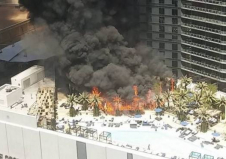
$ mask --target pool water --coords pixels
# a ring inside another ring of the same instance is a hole
[[[211,155],[217,157],[226,157],[226,149],[224,148],[225,149],[216,150],[213,145],[204,145],[204,148],[200,146],[201,141],[197,140],[194,142],[190,142],[190,141],[179,138],[179,133],[176,133],[174,129],[172,130],[162,130],[158,129],[158,131],[153,130],[145,131],[134,130],[128,131],[111,131],[112,135],[112,140],[141,147],[147,149],[149,144],[150,144],[150,149],[158,152],[162,152],[170,154],[177,155],[183,157],[189,157],[189,154],[193,151],[201,153],[203,156],[204,154]]]

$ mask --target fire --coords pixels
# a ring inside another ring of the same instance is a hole
[[[100,90],[96,87],[93,87],[92,92],[93,95],[100,96],[101,94],[102,93],[98,91]]]
[[[135,84],[135,86],[133,86],[135,96],[139,95],[138,94],[138,88]]]
[[[175,79],[171,78],[171,91],[174,91],[174,80]]]
[[[92,95],[97,96],[102,98],[103,99],[101,103],[99,104],[99,108],[105,112],[105,113],[113,115],[116,115],[116,112],[120,111],[121,112],[127,112],[127,113],[132,111],[133,113],[140,112],[145,112],[142,110],[147,109],[154,109],[156,106],[156,104],[153,97],[154,95],[150,89],[147,93],[147,96],[143,98],[139,96],[138,95],[138,88],[135,84],[135,86],[133,86],[134,93],[134,97],[133,97],[131,102],[125,101],[123,101],[121,97],[118,95],[110,99],[108,98],[104,98],[101,94],[101,93],[97,87],[93,87],[91,96]]]

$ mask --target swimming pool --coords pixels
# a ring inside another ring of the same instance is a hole
[[[186,158],[188,158],[190,153],[193,151],[201,153],[202,155],[206,154],[211,155],[215,157],[226,157],[226,149],[224,148],[225,149],[216,150],[213,145],[206,145],[202,148],[200,144],[202,142],[199,140],[193,142],[179,138],[179,133],[176,133],[174,129],[172,130],[164,130],[158,129],[158,131],[152,130],[141,131],[137,130],[129,130],[123,131],[119,130],[117,131],[113,130],[111,131],[112,135],[112,140],[115,141],[120,141],[124,143],[130,144],[135,146],[135,145],[139,146],[143,148],[148,148],[149,143],[150,145],[150,149],[155,151],[160,152],[176,155]]]

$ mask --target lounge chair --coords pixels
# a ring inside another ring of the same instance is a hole
[[[214,147],[214,148],[218,150],[218,149],[223,148],[223,146],[218,144]]]
[[[220,140],[215,138],[212,138],[212,142],[213,142],[215,143],[220,142]]]
[[[198,138],[197,137],[193,135],[194,136],[189,137],[188,140],[192,142],[196,141]]]
[[[209,145],[213,145],[213,142],[205,141],[203,141],[204,144]]]

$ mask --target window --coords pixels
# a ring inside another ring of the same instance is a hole
[[[165,43],[159,43],[159,49],[165,49]]]
[[[148,27],[149,31],[152,31],[152,25],[149,25]]]
[[[152,22],[152,16],[149,16],[149,22]]]
[[[159,38],[165,38],[165,34],[159,34]]]
[[[165,56],[165,52],[163,51],[159,51],[160,54],[163,58]]]
[[[172,50],[178,50],[178,45],[176,44],[172,44]]]
[[[172,4],[177,7],[177,0],[172,0]]]
[[[178,36],[176,35],[172,35],[172,39],[175,40],[179,39],[178,38]]]
[[[178,10],[176,9],[172,9],[172,15],[178,15]]]
[[[164,8],[159,8],[159,14],[165,14],[165,12]]]
[[[174,24],[178,24],[178,18],[172,18],[172,23]]]
[[[165,18],[163,17],[159,17],[159,23],[165,23]]]
[[[172,33],[178,33],[178,28],[176,27],[172,27]]]
[[[164,4],[164,0],[159,0],[160,5],[161,4]]]
[[[147,33],[147,36],[150,40],[152,37],[152,33]]]
[[[147,41],[147,45],[151,47],[152,47],[152,41]]]
[[[178,58],[178,54],[176,53],[172,53],[172,57],[173,59],[177,59]]]
[[[165,32],[165,27],[162,25],[160,25],[159,28],[159,32]]]
[[[178,67],[178,62],[176,61],[172,61],[172,67]]]
[[[175,76],[178,76],[178,71],[175,69],[173,69],[172,72]]]
[[[148,13],[152,13],[152,7],[150,7],[146,10],[148,10]]]

